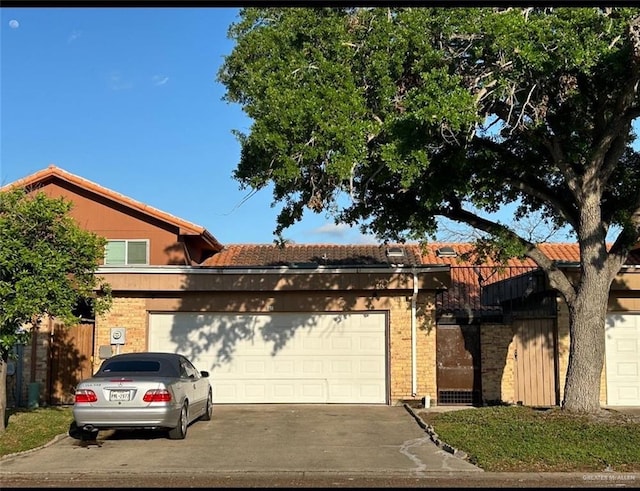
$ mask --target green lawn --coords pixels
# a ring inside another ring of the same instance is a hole
[[[640,421],[614,411],[603,410],[600,415],[591,417],[570,415],[557,408],[543,410],[517,406],[491,406],[438,413],[421,410],[416,411],[427,425],[432,427],[440,440],[467,454],[470,461],[487,471],[500,472],[566,472],[595,471],[640,472]]]
[[[8,416],[8,423],[4,432],[0,434],[0,456],[32,449],[45,444],[58,435],[67,433],[73,419],[71,407],[59,407],[45,407],[33,409],[20,408],[16,409],[8,409],[5,418]]]
[[[449,412],[431,412],[426,409],[414,410],[437,434],[440,440],[466,453],[470,461],[487,471],[502,472],[580,472],[591,471],[640,472],[640,420],[634,420],[616,412],[606,411],[599,417],[581,417],[571,416],[558,409],[539,410],[516,406],[490,406],[490,407],[462,409]],[[67,433],[73,418],[70,407],[44,407],[30,410],[26,409],[7,410],[8,424],[6,430],[0,434],[0,456],[35,448],[52,440],[55,436]]]

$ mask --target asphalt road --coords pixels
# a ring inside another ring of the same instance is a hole
[[[436,445],[412,410],[401,406],[321,405],[222,405],[215,407],[213,420],[206,422],[197,422],[190,426],[185,440],[167,440],[163,434],[144,432],[101,432],[96,442],[89,444],[63,435],[44,448],[0,458],[0,489],[27,487],[95,488],[142,487],[410,487],[640,487],[640,475],[607,473],[583,474],[549,474],[487,473],[456,455]]]

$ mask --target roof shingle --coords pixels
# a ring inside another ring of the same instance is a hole
[[[342,245],[322,244],[304,245],[288,244],[284,246],[270,245],[235,244],[226,246],[222,250],[205,261],[202,266],[223,267],[242,266],[247,267],[268,266],[272,267],[311,264],[319,266],[388,266],[394,264],[401,264],[413,266],[421,266],[421,259],[418,246],[412,245],[393,245],[405,252],[401,257],[387,255],[387,251],[390,246],[382,245]]]
[[[299,264],[315,264],[319,266],[353,266],[403,264],[411,266],[437,265],[464,266],[472,266],[474,262],[461,260],[461,255],[472,251],[473,245],[461,243],[431,243],[425,246],[417,244],[369,245],[302,244],[288,244],[284,246],[262,244],[258,245],[246,244],[234,244],[225,246],[222,250],[205,261],[202,265],[213,267],[232,267],[287,266]],[[552,259],[560,261],[575,262],[579,260],[579,249],[577,244],[541,244],[541,250]],[[535,263],[531,260],[511,259],[507,266],[535,267]],[[456,257],[440,257],[437,250],[443,247],[451,247],[456,253]],[[394,257],[387,254],[388,248],[400,248],[404,253],[404,257]],[[495,265],[490,262],[484,262],[488,266]]]

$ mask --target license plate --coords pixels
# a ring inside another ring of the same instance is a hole
[[[130,399],[130,391],[126,390],[111,390],[110,393],[110,401],[129,401]]]

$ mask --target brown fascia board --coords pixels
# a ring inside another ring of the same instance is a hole
[[[142,203],[119,193],[99,185],[91,181],[68,172],[54,165],[49,165],[47,168],[2,187],[0,191],[16,188],[36,188],[38,184],[44,183],[51,180],[58,179],[96,194],[164,222],[177,227],[179,235],[198,236],[215,252],[220,251],[224,246],[205,228],[187,221],[148,205]]]

